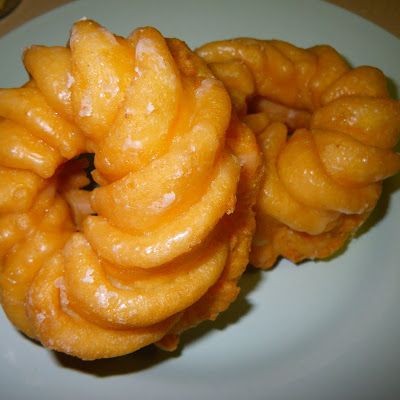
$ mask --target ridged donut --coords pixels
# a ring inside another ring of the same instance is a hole
[[[253,265],[263,268],[274,266],[278,257],[282,256],[294,262],[303,260],[328,257],[341,248],[374,209],[380,195],[382,180],[400,171],[400,156],[393,149],[399,139],[400,127],[400,103],[389,96],[385,75],[378,69],[367,66],[352,68],[332,47],[324,45],[303,49],[279,40],[261,40],[244,38],[207,43],[196,51],[207,63],[216,76],[223,81],[241,118],[256,132],[263,153],[265,172],[257,204],[257,228],[250,257]]]
[[[203,61],[178,40],[164,38],[153,28],[136,29],[128,38],[118,37],[91,20],[82,20],[73,25],[68,47],[33,46],[24,52],[24,64],[30,76],[29,83],[20,88],[0,90],[0,198],[1,302],[8,317],[17,328],[49,348],[85,359],[111,357],[129,353],[157,341],[162,348],[174,349],[178,333],[206,319],[213,319],[234,300],[238,292],[237,282],[246,267],[255,223],[253,210],[261,168],[260,155],[254,135],[248,127],[231,116],[230,99],[223,85],[216,80]],[[84,154],[94,154],[93,184],[87,177],[88,165]],[[82,190],[95,185],[94,191]]]

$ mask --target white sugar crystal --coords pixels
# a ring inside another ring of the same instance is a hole
[[[80,113],[79,111],[79,116],[84,117],[88,117],[92,115],[92,105],[91,100],[89,96],[84,96],[82,99]]]
[[[146,54],[150,54],[156,52],[154,44],[152,40],[147,38],[142,38],[137,42],[136,49],[137,56],[141,57],[142,56]]]
[[[86,270],[85,276],[86,277],[82,278],[82,282],[91,284],[92,283],[94,282],[93,276],[92,275],[94,271],[92,268],[90,268]]]
[[[60,288],[64,287],[64,279],[61,277],[57,278],[54,282],[54,286],[59,289],[62,289]]]
[[[152,253],[153,251],[153,246],[149,246],[145,248],[145,253],[148,255]],[[130,305],[129,301],[128,302]]]
[[[42,313],[38,313],[36,317],[37,319],[37,321],[40,325],[46,318],[46,313],[44,312],[40,312]]]
[[[64,90],[60,92],[59,92],[58,96],[60,100],[64,101],[65,102],[69,101],[69,100],[71,96],[71,95],[70,91]]]
[[[183,173],[182,169],[178,168],[172,176],[172,178],[176,179],[181,177],[183,174]]]
[[[173,191],[165,194],[164,194],[162,202],[162,207],[167,207],[172,204],[175,200],[176,196],[174,192]]]
[[[175,201],[176,197],[175,193],[172,191],[173,192],[165,193],[163,196],[162,200],[160,201],[153,202],[150,206],[151,209],[157,210],[162,209],[168,207]]]
[[[67,75],[67,79],[66,86],[69,90],[70,89],[75,81],[75,80],[71,73],[68,72]]]
[[[138,150],[143,148],[143,143],[139,140],[133,140],[130,135],[126,138],[126,139],[123,145],[123,150],[134,149]]]
[[[200,86],[195,90],[195,97],[200,97],[202,96],[212,88],[212,86],[214,86],[216,82],[214,79],[207,78],[202,81]]]
[[[117,243],[113,245],[112,248],[112,252],[114,253],[118,253],[122,247],[122,244],[121,243]]]
[[[60,277],[56,279],[54,283],[56,288],[58,288],[60,292],[60,301],[62,306],[67,306],[69,303],[69,301],[67,297],[65,285],[63,277]]]
[[[130,107],[127,107],[125,110],[125,117],[127,118],[129,116],[133,115],[135,113],[135,109]]]
[[[155,109],[154,105],[150,102],[149,102],[146,107],[146,109],[149,114],[152,113]]]
[[[105,308],[109,306],[109,300],[114,297],[118,297],[117,293],[109,291],[108,290],[104,285],[100,285],[96,291],[95,295],[97,299],[100,306]]]
[[[138,66],[135,66],[134,70],[136,73],[138,77],[141,77],[142,76],[142,72],[140,70]]]

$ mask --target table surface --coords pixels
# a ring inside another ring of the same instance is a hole
[[[327,1],[342,7],[375,23],[394,35],[400,38],[400,0],[320,0]],[[23,0],[20,4],[11,14],[0,20],[0,37],[15,28],[29,20],[61,5],[71,2],[72,0]]]

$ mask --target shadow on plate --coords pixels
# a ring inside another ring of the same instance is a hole
[[[387,76],[387,81],[388,89],[390,96],[395,99],[399,99],[399,95],[397,87],[397,85],[394,80],[388,77]]]
[[[266,278],[266,274],[262,275],[262,271],[249,267],[248,271],[244,274],[240,282],[241,290],[236,300],[230,307],[230,308],[219,316],[216,321],[205,321],[197,327],[189,330],[182,334],[178,350],[171,352],[167,352],[159,349],[155,346],[149,346],[129,355],[108,359],[103,359],[92,361],[84,361],[74,357],[61,353],[52,352],[56,361],[61,367],[71,369],[100,377],[104,377],[136,373],[150,368],[161,363],[180,357],[188,346],[214,332],[223,330],[235,323],[245,315],[250,312],[252,306],[247,299],[247,295],[259,284],[261,280]]]

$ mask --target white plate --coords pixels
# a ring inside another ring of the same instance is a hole
[[[297,268],[285,261],[271,272],[249,272],[243,280],[243,294],[230,310],[215,323],[205,324],[184,336],[182,352],[169,355],[151,348],[135,354],[117,359],[86,363],[64,356],[57,356],[24,338],[12,328],[2,313],[0,317],[0,398],[5,399],[160,399],[325,399],[400,399],[400,393],[400,312],[400,268],[398,259],[400,230],[400,191],[400,179],[388,180],[379,208],[371,219],[373,226],[355,239],[344,253],[328,262],[306,263]],[[122,1],[93,0],[73,3],[30,22],[0,40],[0,87],[20,85],[26,77],[20,62],[22,48],[31,44],[65,44],[72,21],[85,16],[98,20],[116,33],[126,34],[137,26],[154,25],[165,35],[184,38],[191,47],[207,41],[237,36],[284,39],[300,46],[329,42],[356,65],[369,64],[382,68],[393,81],[400,84],[400,41],[372,24],[321,1],[284,1],[240,0],[225,2],[213,0],[173,1],[152,0]]]

